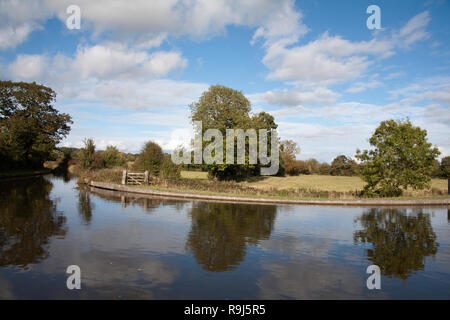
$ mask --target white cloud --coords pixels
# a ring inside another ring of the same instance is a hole
[[[297,41],[286,35],[279,37],[277,42],[268,37],[265,46],[267,51],[262,61],[269,69],[268,79],[292,81],[306,85],[321,85],[348,81],[362,76],[373,62],[373,59],[384,59],[396,53],[396,49],[400,47],[408,47],[417,41],[424,40],[429,36],[426,29],[430,19],[429,13],[427,11],[417,15],[408,21],[405,26],[398,31],[394,31],[390,36],[384,36],[379,33],[374,33],[374,37],[369,41],[350,41],[338,36],[330,36],[327,31],[314,40],[304,45],[291,46]],[[256,32],[254,37],[264,36],[265,34]]]
[[[374,88],[378,87],[383,84],[381,82],[376,80],[371,80],[373,81],[361,82],[356,82],[353,86],[346,90],[347,92],[354,93],[362,92],[368,89],[369,88]]]
[[[339,96],[339,94],[328,89],[323,87],[319,87],[309,91],[298,89],[286,90],[288,89],[281,90],[269,91],[258,95],[259,99],[264,101],[271,105],[286,106],[308,105],[313,104],[329,104],[334,103]]]
[[[248,1],[232,0],[205,1],[201,0],[164,0],[158,1],[136,0],[131,3],[126,0],[116,0],[112,6],[109,0],[80,0],[76,3],[80,5],[84,28],[92,28],[96,34],[112,31],[116,37],[128,40],[132,39],[136,43],[145,47],[159,46],[169,35],[176,36],[188,35],[201,38],[216,34],[225,33],[227,25],[235,25],[259,28],[258,35],[269,37],[276,36],[280,34],[301,34],[306,30],[298,27],[297,21],[300,16],[299,12],[295,10],[295,5],[293,0],[274,1],[270,0],[252,0]],[[45,6],[59,17],[63,21],[68,18],[65,9],[74,1],[70,0],[44,0]]]
[[[43,4],[41,0],[33,1],[2,0],[0,3],[0,50],[3,50],[15,47],[26,40],[31,32],[35,29],[40,28],[41,22],[50,17],[51,13]]]
[[[181,70],[187,66],[187,60],[183,58],[180,52],[172,51],[157,51],[150,54],[144,50],[130,48],[122,44],[114,43],[107,43],[78,48],[74,58],[69,57],[59,54],[50,59],[46,59],[44,55],[21,55],[17,56],[16,60],[10,64],[10,73],[13,78],[17,80],[26,80],[33,79],[46,81],[52,83],[56,83],[68,81],[85,80],[93,78],[104,80],[122,78],[154,78],[164,76],[176,69]],[[46,73],[41,72],[46,68]]]
[[[43,55],[18,55],[13,63],[10,64],[8,68],[10,73],[15,79],[26,80],[34,80],[39,79],[43,76],[46,69],[46,57]]]
[[[406,73],[402,71],[398,71],[400,72],[393,72],[388,74],[388,75],[383,79],[388,80],[404,76],[406,75]]]
[[[120,44],[113,43],[106,45],[97,45],[90,47],[83,47],[78,49],[75,58],[71,63],[75,72],[80,71],[82,80],[91,77],[102,79],[109,79],[119,77],[131,77],[146,76],[157,77],[166,75],[172,70],[186,67],[188,61],[178,52],[165,52],[161,51],[150,54],[145,51],[132,49],[126,47]]]
[[[150,80],[142,82],[130,79],[126,81],[117,80],[113,80],[106,82],[98,83],[95,87],[93,94],[96,98],[106,103],[129,109],[141,110],[146,109],[160,109],[164,110],[176,106],[185,106],[198,99],[202,92],[207,89],[208,85],[201,83],[193,83],[180,81],[166,80]]]
[[[11,27],[9,26],[0,28],[0,50],[8,49],[9,48],[13,48],[26,40],[29,34],[33,28],[28,24],[24,24],[16,27]]]
[[[323,33],[318,39],[303,46],[288,48],[278,44],[273,45],[268,48],[266,56],[263,58],[263,62],[271,71],[268,77],[271,79],[286,80],[293,80],[304,84],[331,83],[357,78],[364,72],[371,63],[364,54],[388,56],[392,53],[389,42],[374,39],[368,42],[353,42],[343,39],[338,36],[331,36],[327,33]]]
[[[408,46],[417,41],[425,40],[429,37],[429,33],[426,31],[426,27],[431,20],[428,10],[415,16],[407,22],[405,26],[400,29],[397,36],[401,41],[403,46]]]

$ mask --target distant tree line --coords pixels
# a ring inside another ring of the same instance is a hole
[[[81,169],[88,170],[92,170],[108,168],[121,167],[128,168],[130,164],[131,170],[140,171],[149,171],[151,176],[168,177],[180,177],[181,166],[174,164],[171,160],[170,155],[163,152],[161,147],[156,142],[150,141],[146,143],[139,154],[135,154],[119,152],[116,146],[109,145],[104,151],[96,151],[95,139],[89,138],[83,141],[85,147],[73,152],[73,160],[79,165]]]
[[[311,174],[327,175],[342,176],[353,176],[358,174],[361,165],[349,157],[342,155],[337,156],[330,164],[326,162],[320,162],[313,158],[306,160],[296,160],[296,154],[300,153],[300,149],[294,141],[290,140],[285,140],[281,142],[280,150],[281,164],[281,169],[278,175],[290,175],[292,176],[304,174],[308,175]]]
[[[133,170],[148,170],[153,176],[168,177],[179,177],[182,166],[174,164],[157,143],[150,141],[145,144],[138,155],[120,152],[116,146],[110,145],[104,150],[97,150],[93,138],[85,139],[83,148],[56,148],[57,144],[70,132],[71,117],[67,114],[61,113],[53,107],[57,94],[50,88],[34,83],[0,81],[0,170],[6,170],[27,168],[41,168],[45,161],[60,158],[76,162],[83,170],[131,166]],[[280,142],[280,169],[277,175],[320,174],[324,175],[347,176],[359,175],[366,183],[364,194],[371,196],[399,196],[406,188],[421,189],[429,187],[431,177],[448,178],[450,183],[450,157],[445,157],[439,162],[437,158],[440,154],[437,147],[428,142],[426,130],[413,126],[409,119],[382,121],[369,139],[371,150],[357,150],[354,158],[344,155],[337,155],[330,164],[313,159],[297,161],[296,156],[301,150],[293,140],[285,140]],[[209,129],[218,129],[224,137],[227,129],[255,129],[258,134],[260,129],[265,129],[270,145],[270,136],[277,127],[273,116],[265,112],[255,114],[251,113],[250,101],[241,92],[217,84],[204,92],[198,101],[191,104],[191,121],[202,121],[202,134]],[[184,165],[185,168],[201,169],[208,172],[209,177],[221,180],[238,180],[260,174],[260,160],[255,165],[249,161],[249,137],[244,140],[245,160],[243,164],[229,164],[225,161],[221,164]],[[226,143],[222,143],[225,150]]]

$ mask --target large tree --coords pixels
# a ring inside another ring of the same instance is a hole
[[[225,139],[227,129],[255,129],[257,133],[262,129],[267,129],[267,140],[269,144],[268,149],[270,152],[271,130],[277,128],[273,116],[264,112],[255,115],[251,115],[251,105],[248,99],[239,91],[220,85],[214,85],[204,92],[198,101],[191,104],[191,121],[202,121],[202,137],[207,129],[215,129],[219,130]],[[249,163],[248,151],[249,147],[247,138],[245,147],[246,151],[245,164],[226,164],[226,144],[224,139],[223,144],[223,164],[210,164],[204,165],[210,176],[220,179],[239,179],[259,173],[259,166]],[[209,144],[204,141],[204,145]],[[238,152],[234,152],[235,157]]]
[[[69,133],[70,129],[71,117],[67,114],[61,113],[53,107],[56,97],[56,93],[50,88],[34,83],[4,81],[0,81],[0,154],[1,166],[5,169],[15,167],[26,167],[33,168],[40,167],[54,149],[57,144]]]
[[[366,182],[365,190],[366,194],[370,195],[377,194],[383,196],[399,196],[402,192],[402,188],[422,189],[429,186],[430,177],[436,157],[440,154],[439,150],[426,140],[427,132],[418,127],[413,126],[408,118],[404,121],[395,121],[393,120],[383,121],[375,131],[369,141],[373,148],[372,150],[357,151],[356,158],[363,162],[363,168],[361,172],[362,179]]]

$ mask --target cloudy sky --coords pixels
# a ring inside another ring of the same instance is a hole
[[[254,112],[267,111],[274,115],[282,138],[295,140],[301,148],[300,160],[314,157],[321,161],[330,161],[338,154],[354,155],[356,148],[367,148],[369,135],[382,120],[410,117],[414,124],[426,129],[431,142],[439,147],[443,155],[450,155],[450,1],[440,0],[418,1],[379,1],[347,0],[343,1],[199,0],[135,0],[67,0],[0,0],[0,80],[35,81],[49,86],[57,92],[56,108],[71,115],[74,121],[71,134],[61,143],[66,146],[80,146],[83,138],[94,137],[99,148],[115,143],[121,151],[137,152],[145,140],[156,140],[167,151],[188,140],[190,135],[189,104],[197,99],[210,85],[221,84],[242,91],[251,101]],[[369,30],[366,25],[368,5],[377,4],[381,10],[381,30]],[[81,8],[81,29],[72,31],[66,27],[67,8],[74,4]]]

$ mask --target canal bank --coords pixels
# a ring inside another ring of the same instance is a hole
[[[296,199],[266,198],[239,196],[215,195],[188,193],[190,192],[166,191],[158,190],[147,187],[130,186],[112,183],[93,181],[88,181],[87,184],[92,187],[131,193],[142,194],[166,197],[171,197],[189,199],[207,200],[233,202],[257,203],[262,204],[288,204],[311,205],[351,206],[450,206],[450,198],[431,198],[409,199],[366,199],[344,200]]]

